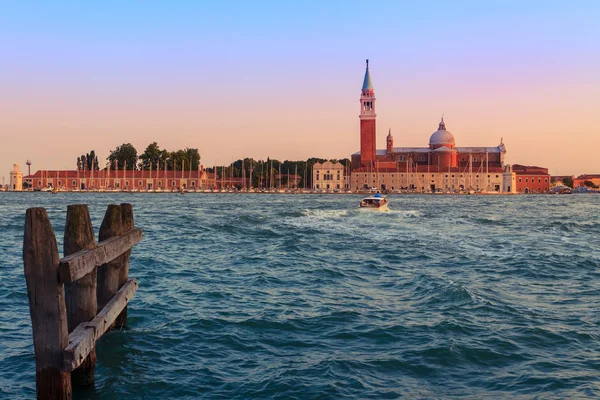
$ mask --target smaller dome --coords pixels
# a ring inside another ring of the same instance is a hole
[[[454,137],[450,132],[446,130],[445,124],[442,116],[442,119],[439,125],[438,130],[431,135],[429,143],[431,145],[454,145],[455,141]]]

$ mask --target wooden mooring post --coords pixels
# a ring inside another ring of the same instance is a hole
[[[30,309],[36,365],[36,390],[38,399],[72,399],[72,385],[87,385],[94,382],[94,370],[96,358],[95,345],[98,339],[118,322],[119,327],[126,325],[126,305],[137,290],[137,280],[128,278],[129,258],[132,247],[142,240],[142,231],[133,227],[133,212],[130,204],[109,205],[100,229],[100,242],[96,244],[87,205],[73,205],[68,207],[64,241],[64,258],[59,259],[57,242],[45,208],[32,208],[27,210],[26,215],[23,251],[24,266]]]

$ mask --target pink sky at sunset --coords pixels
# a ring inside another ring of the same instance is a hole
[[[115,22],[110,13],[96,15],[92,6],[65,15],[59,7],[50,11],[62,19],[56,21],[42,11],[30,15],[15,5],[0,22],[0,48],[5,56],[0,75],[0,177],[5,177],[14,162],[26,171],[25,160],[32,159],[32,169],[74,168],[76,157],[93,149],[102,161],[119,144],[131,142],[140,154],[151,141],[170,151],[185,147],[199,148],[204,165],[225,164],[243,157],[298,160],[310,157],[345,158],[359,149],[359,101],[365,58],[369,58],[377,100],[378,147],[384,148],[388,128],[392,129],[396,146],[425,146],[442,113],[459,146],[495,146],[504,138],[508,162],[548,167],[551,174],[600,173],[600,126],[597,122],[600,106],[600,54],[597,42],[600,32],[588,7],[552,5],[524,9],[508,4],[487,10],[471,3],[434,12],[425,7],[389,4],[375,5],[366,17],[348,3],[326,6],[316,3],[278,8],[248,21],[221,9],[199,9],[189,3],[162,16],[161,10],[120,9]],[[190,15],[212,13],[212,26],[197,26]],[[317,18],[309,11],[318,9]]]

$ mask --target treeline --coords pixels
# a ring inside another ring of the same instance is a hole
[[[123,170],[144,170],[157,169],[164,170],[166,165],[166,170],[198,170],[200,163],[200,155],[198,149],[192,148],[186,148],[182,150],[170,151],[164,149],[160,149],[156,141],[147,146],[144,152],[139,156],[136,148],[130,143],[125,143],[111,150],[106,162],[102,169]],[[90,171],[93,163],[94,169],[99,170],[98,159],[93,149],[91,152],[83,156],[77,158],[77,168],[81,170],[85,169]]]
[[[98,164],[98,158],[93,149],[90,152],[77,158],[77,170],[99,170],[100,168]]]
[[[82,170],[100,169],[123,170],[164,170],[166,165],[166,170],[198,170],[201,163],[199,151],[195,148],[186,148],[182,150],[170,151],[160,148],[157,142],[153,142],[146,147],[142,154],[138,156],[137,149],[130,143],[125,143],[110,151],[106,164],[101,168],[94,150],[77,158],[77,169]],[[315,163],[322,163],[328,160],[320,158],[310,158],[306,160],[294,161],[287,160],[281,161],[276,159],[258,160],[251,158],[243,158],[228,165],[212,166],[205,165],[208,173],[216,173],[219,178],[244,178],[250,180],[253,187],[269,187],[288,186],[288,175],[290,179],[289,187],[297,180],[299,187],[312,187],[312,169]],[[350,160],[346,158],[341,160],[333,159],[329,160],[334,163],[340,163],[346,167],[348,174],[350,166]],[[296,179],[291,176],[298,174]]]
[[[206,166],[207,172],[212,173],[216,173],[219,178],[244,178],[248,181],[251,177],[251,185],[254,187],[287,187],[289,178],[289,185],[291,188],[296,180],[298,183],[297,187],[308,188],[312,187],[312,169],[314,164],[326,162],[328,159],[316,158],[310,158],[305,161],[292,161],[288,160],[282,161],[276,159],[258,160],[251,158],[245,158],[237,160],[231,164],[218,166]],[[340,163],[347,168],[346,173],[349,173],[350,163],[350,159],[331,159],[330,161],[334,163]],[[293,177],[297,174],[297,178]]]

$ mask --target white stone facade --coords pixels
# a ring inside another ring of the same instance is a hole
[[[345,189],[344,165],[340,163],[334,163],[327,161],[328,162],[314,164],[313,169],[313,190],[318,190],[333,191]]]
[[[450,192],[482,191],[503,193],[510,187],[511,193],[515,187],[513,173],[504,173],[466,172],[462,173],[452,172],[435,173],[421,172],[352,172],[350,186],[352,191],[374,190],[389,191],[412,190],[417,192],[430,193],[435,191]],[[503,181],[509,179],[508,184]]]

